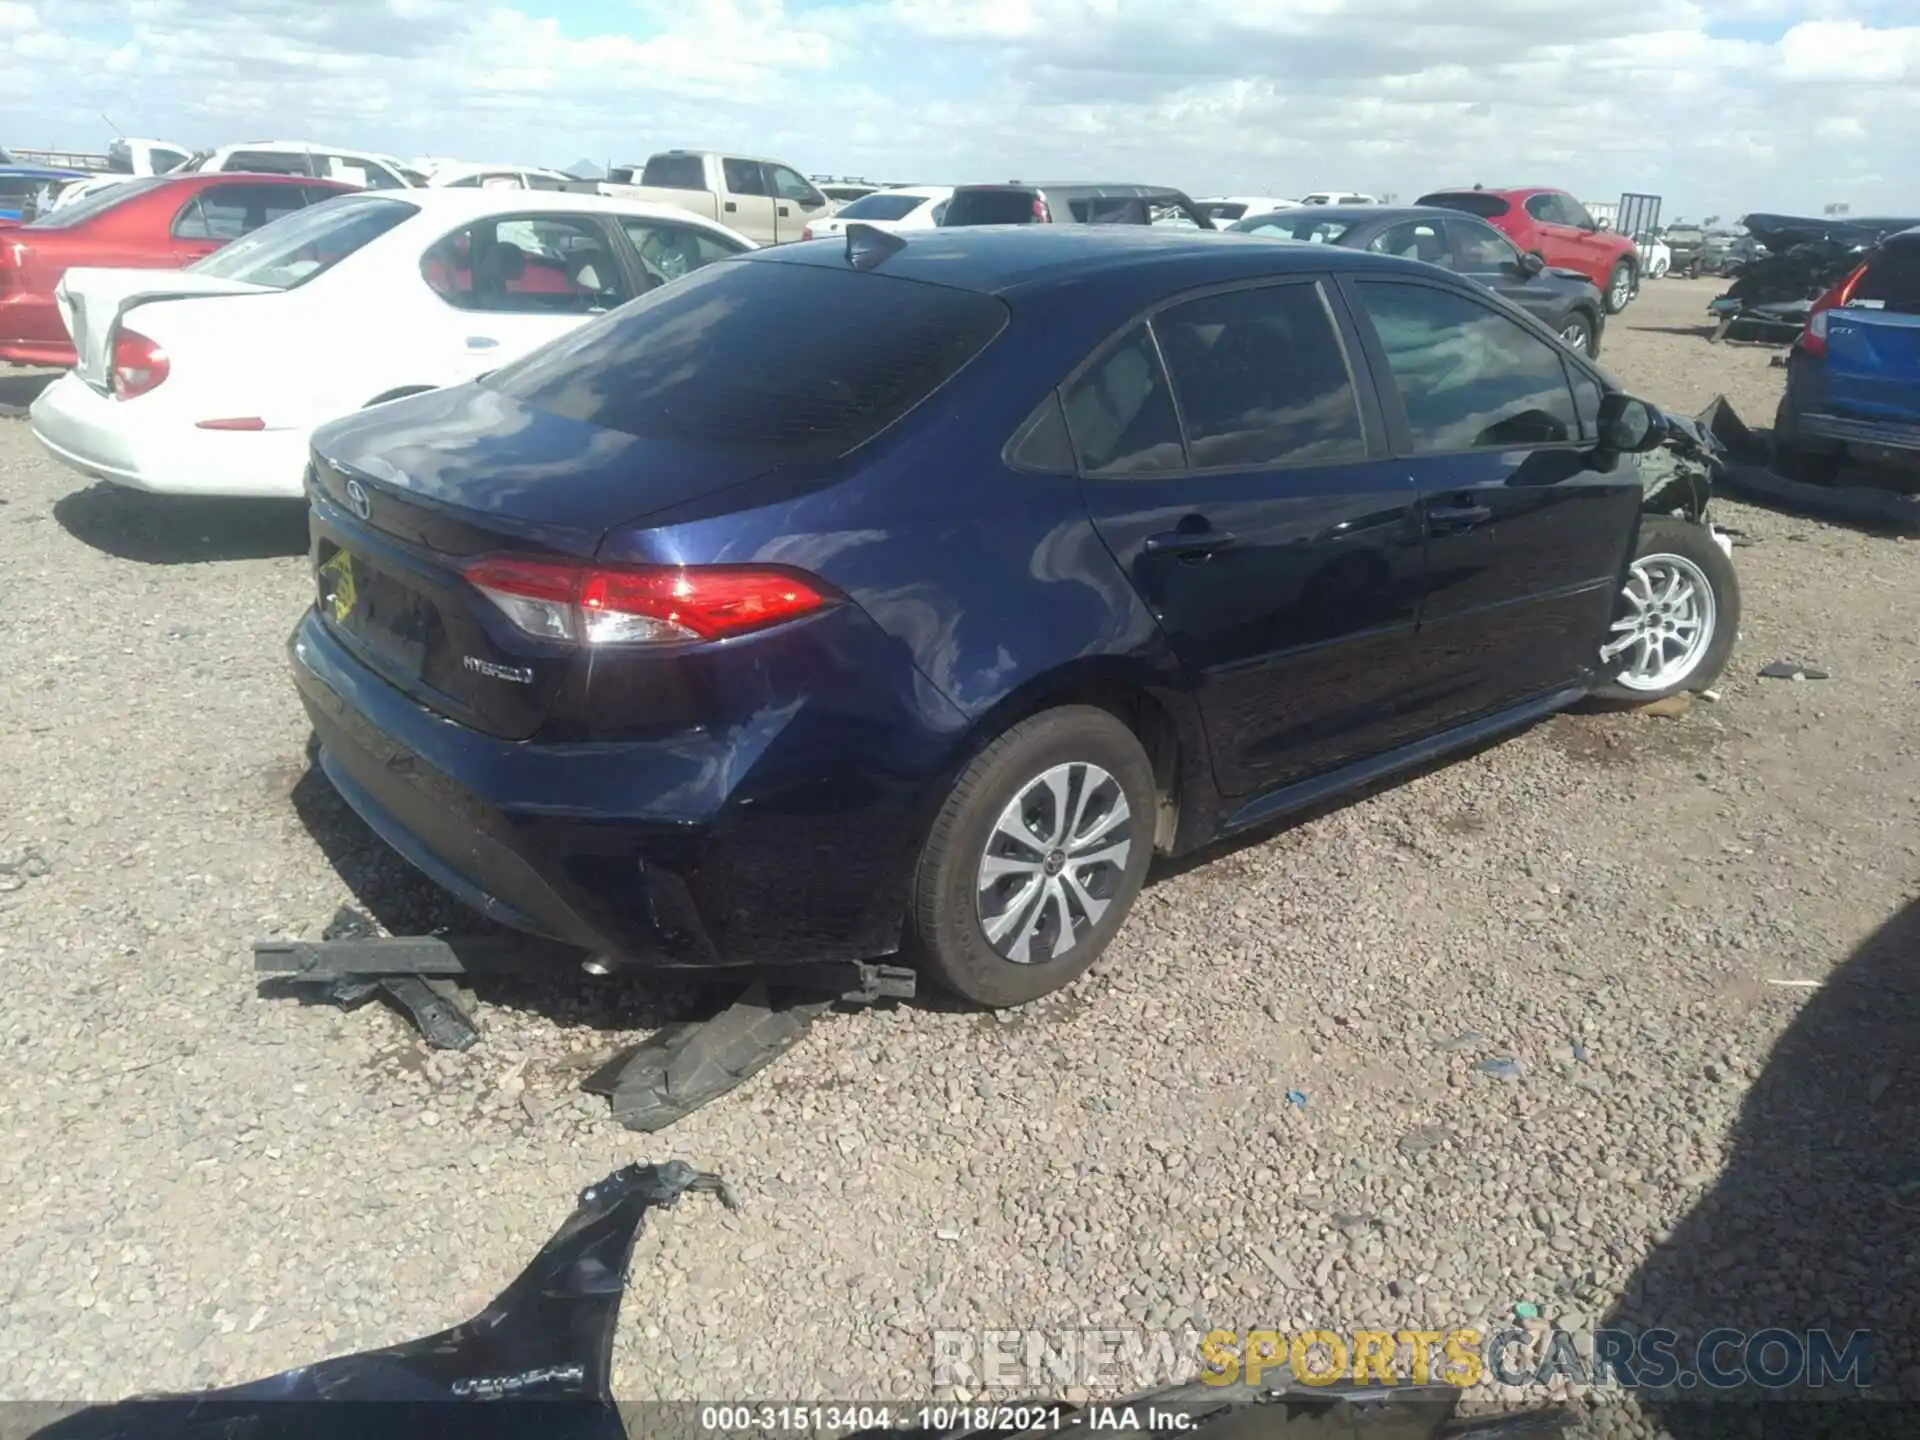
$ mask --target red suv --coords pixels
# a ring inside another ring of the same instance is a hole
[[[1602,229],[1580,202],[1564,190],[1539,187],[1494,189],[1476,188],[1433,192],[1415,201],[1420,206],[1438,206],[1480,216],[1504,232],[1520,249],[1539,255],[1549,267],[1579,272],[1600,289],[1608,315],[1622,312],[1639,289],[1639,257],[1630,237]]]

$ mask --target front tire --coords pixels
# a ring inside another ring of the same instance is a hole
[[[1594,323],[1584,314],[1575,310],[1564,316],[1558,332],[1562,342],[1577,353],[1589,358],[1597,357],[1597,347]]]
[[[1092,965],[1121,926],[1143,885],[1153,852],[1158,795],[1150,760],[1135,735],[1111,712],[1072,704],[1028,718],[999,737],[967,766],[935,821],[919,859],[906,937],[909,956],[941,987],[979,1005],[1002,1009],[1028,1003],[1071,983]]]
[[[1608,283],[1604,292],[1604,304],[1608,315],[1616,315],[1624,311],[1633,298],[1634,288],[1634,268],[1628,261],[1622,260],[1615,265],[1609,275]]]
[[[1737,574],[1708,525],[1670,516],[1645,516],[1616,619],[1599,655],[1614,678],[1596,693],[1605,701],[1638,705],[1711,686],[1724,670],[1737,634],[1741,613],[1741,597]]]

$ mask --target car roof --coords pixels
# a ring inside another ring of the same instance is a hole
[[[0,165],[0,175],[38,179],[58,179],[81,178],[97,173],[67,168],[18,163]]]
[[[1132,225],[1017,225],[954,227],[893,234],[894,248],[870,268],[885,275],[1001,295],[1078,282],[1096,276],[1162,279],[1170,288],[1220,283],[1304,270],[1381,268],[1400,271],[1415,262],[1328,246],[1278,245],[1263,237],[1225,232]],[[789,263],[844,269],[850,241],[838,238],[770,247],[745,258],[754,262]]]
[[[1569,195],[1573,193],[1561,187],[1549,186],[1476,186],[1466,185],[1438,187],[1424,192],[1428,194],[1486,194],[1509,200],[1523,199],[1538,194],[1554,194]]]

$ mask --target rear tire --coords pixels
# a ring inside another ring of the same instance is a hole
[[[1026,719],[995,740],[965,768],[932,827],[918,863],[906,938],[908,955],[938,985],[977,1005],[1004,1008],[1026,1004],[1071,983],[1093,964],[1123,923],[1145,880],[1153,852],[1158,796],[1151,763],[1138,738],[1111,712],[1072,704]]]
[[[1741,597],[1737,573],[1707,524],[1666,516],[1644,516],[1626,589],[1607,644],[1632,636],[1645,638],[1612,657],[1601,657],[1614,668],[1614,678],[1595,693],[1600,700],[1625,705],[1643,705],[1686,691],[1709,688],[1724,670],[1736,638],[1741,615]],[[1619,628],[1634,621],[1633,629]]]
[[[1624,311],[1633,298],[1635,283],[1634,267],[1627,261],[1623,260],[1616,263],[1609,275],[1608,283],[1603,293],[1603,302],[1608,315],[1616,315]]]

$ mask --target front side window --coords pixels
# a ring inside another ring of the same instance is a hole
[[[1080,469],[1091,476],[1118,477],[1179,471],[1186,462],[1172,393],[1148,328],[1143,323],[1129,332],[1063,393],[1066,417]]]
[[[1259,217],[1252,217],[1236,223],[1231,229],[1245,233],[1254,233],[1306,243],[1335,244],[1352,228],[1350,222],[1317,219],[1290,210]]]
[[[1559,224],[1564,223],[1560,215],[1553,194],[1537,194],[1526,198],[1525,207],[1528,214],[1538,221],[1551,224]]]
[[[645,289],[679,278],[712,262],[742,252],[740,247],[726,242],[700,227],[647,218],[621,217],[620,223],[639,256],[651,282]]]
[[[774,165],[766,167],[771,179],[773,193],[779,199],[811,206],[825,203],[824,198],[814,186],[788,167]]]
[[[1440,223],[1435,220],[1413,220],[1390,226],[1365,247],[1371,252],[1418,260],[1451,269],[1453,262],[1452,251]]]
[[[1283,463],[1324,464],[1359,462],[1367,456],[1355,392],[1341,341],[1317,283],[1296,283],[1208,296],[1171,307],[1155,316],[1152,323],[1178,400],[1193,469],[1252,468]]]
[[[1417,454],[1442,454],[1486,448],[1512,448],[1577,441],[1582,433],[1560,352],[1511,318],[1467,296],[1425,285],[1367,280],[1353,286],[1385,352]]]
[[[286,290],[311,280],[418,213],[417,206],[395,199],[350,195],[286,215],[188,267],[194,272]]]
[[[1137,197],[1091,197],[1069,201],[1069,211],[1077,222],[1092,224],[1121,224],[1144,225],[1151,221],[1146,201]]]
[[[543,215],[535,217],[491,218],[462,228],[436,242],[421,259],[422,279],[446,302],[458,309],[494,313],[589,315],[613,309],[633,297],[606,235],[589,216]]]
[[[305,200],[301,187],[293,185],[234,184],[210,186],[197,194],[177,215],[171,232],[177,239],[231,242],[264,227],[268,223],[305,208]]]

